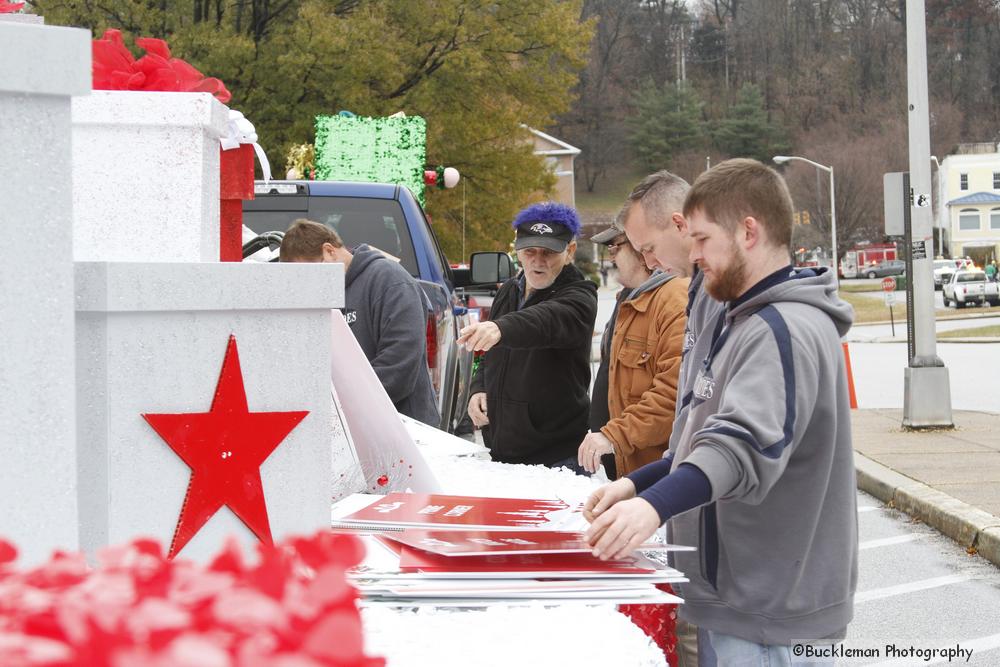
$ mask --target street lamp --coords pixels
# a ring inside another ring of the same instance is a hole
[[[835,284],[839,287],[838,262],[835,206],[834,171],[832,166],[826,166],[805,158],[796,156],[779,156],[773,156],[774,163],[781,165],[791,161],[800,161],[805,162],[821,170],[828,172],[830,177],[830,201],[831,223],[833,270]]]

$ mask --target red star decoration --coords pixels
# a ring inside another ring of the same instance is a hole
[[[228,506],[262,542],[273,544],[259,469],[267,458],[309,412],[249,412],[244,388],[235,336],[230,335],[228,344],[213,402],[208,413],[146,414],[141,415],[179,457],[191,468],[192,473],[168,556],[172,559],[223,505]]]

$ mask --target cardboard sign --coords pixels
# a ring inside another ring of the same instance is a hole
[[[338,405],[341,409],[347,432],[364,475],[367,491],[373,493],[385,493],[409,489],[432,494],[441,487],[404,425],[398,413],[377,377],[341,313],[334,310],[332,320],[331,377]]]
[[[551,554],[590,553],[592,549],[581,532],[531,531],[424,530],[420,529],[408,529],[398,533],[388,533],[386,537],[409,546],[449,557],[477,557],[522,554]],[[642,550],[661,551],[694,550],[693,548],[657,543],[648,543],[637,547]]]
[[[552,523],[557,522],[560,514],[581,511],[558,500],[545,500],[403,493],[392,493],[382,498],[377,498],[367,506],[338,519],[338,523],[347,526],[369,526],[374,528],[455,526],[467,529],[490,528],[505,530],[521,530],[535,528],[553,528]]]
[[[427,574],[459,573],[469,575],[495,573],[510,577],[513,573],[522,576],[554,576],[577,577],[590,574],[595,575],[623,574],[650,575],[656,573],[656,564],[639,555],[625,559],[602,561],[589,554],[520,554],[474,558],[452,558],[403,545],[399,566],[401,572],[419,572]]]

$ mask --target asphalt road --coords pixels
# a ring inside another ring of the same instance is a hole
[[[1000,664],[1000,570],[982,558],[968,554],[954,542],[904,514],[887,508],[870,496],[859,492],[859,578],[855,606],[855,618],[849,627],[845,647],[879,651],[877,655],[858,660],[838,659],[835,664],[868,665],[912,665],[949,664],[947,658],[927,661],[918,656],[905,657],[886,651],[886,644],[893,644],[900,650],[946,648],[972,650],[971,659],[955,658],[950,664],[966,664],[986,667]]]
[[[962,548],[933,529],[885,506],[870,496],[859,492],[859,577],[854,618],[842,647],[865,650],[871,658],[836,658],[836,665],[912,665],[963,664],[992,667],[1000,664],[1000,570],[982,558],[967,554]],[[1000,413],[1000,343],[937,344],[938,354],[949,368],[953,409],[976,410]],[[902,407],[904,372],[907,362],[906,343],[850,342],[850,351],[859,408]],[[613,309],[616,284],[600,289],[597,332],[601,332]],[[889,336],[889,325],[855,326],[848,339],[862,341]],[[1000,323],[1000,317],[939,321],[938,330]],[[972,651],[971,658],[955,657],[950,661],[941,655],[925,660],[926,651],[947,648]],[[912,648],[925,655],[903,655]],[[892,644],[899,650],[887,653],[886,646]],[[937,305],[941,307],[940,292],[936,293]],[[600,333],[594,337],[596,347],[600,341]]]

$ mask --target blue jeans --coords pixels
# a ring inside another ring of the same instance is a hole
[[[698,633],[698,649],[699,667],[797,667],[807,665],[833,665],[833,661],[794,657],[790,645],[764,645],[737,637],[699,628]]]
[[[545,464],[549,467],[555,469],[555,468],[564,467],[568,468],[578,475],[590,477],[592,473],[586,471],[583,467],[579,465],[577,456],[575,456],[550,464]]]

